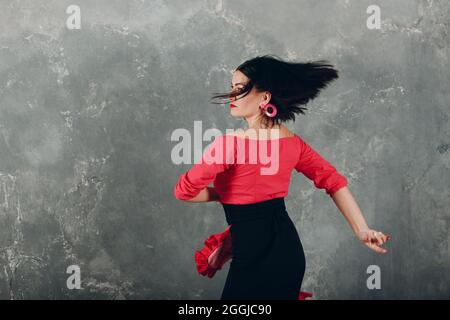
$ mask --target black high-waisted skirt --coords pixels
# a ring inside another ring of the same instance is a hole
[[[254,299],[297,300],[299,295],[305,269],[305,257],[302,245],[297,231],[286,210],[284,198],[275,198],[270,200],[251,204],[222,204],[228,225],[232,224],[230,229],[233,251],[233,256],[220,300],[244,299],[249,300]]]

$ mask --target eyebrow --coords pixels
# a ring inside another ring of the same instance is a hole
[[[244,83],[237,83],[234,85],[240,85],[238,84],[245,85],[245,83]],[[231,81],[231,87],[233,87],[233,83]]]

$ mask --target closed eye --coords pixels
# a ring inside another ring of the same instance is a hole
[[[238,92],[243,92],[244,90],[244,88],[242,87],[240,87],[235,90]],[[233,90],[233,87],[230,88]]]

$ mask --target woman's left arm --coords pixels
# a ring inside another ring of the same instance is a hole
[[[365,220],[358,205],[352,195],[348,187],[346,186],[333,193],[331,196],[336,205],[348,222],[353,231],[358,238],[361,241],[370,248],[378,253],[387,253],[386,249],[380,247],[382,244],[391,239],[390,235],[386,235],[381,232],[370,229]]]

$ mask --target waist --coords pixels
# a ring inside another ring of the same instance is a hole
[[[279,197],[268,200],[250,204],[222,204],[225,212],[227,222],[230,224],[236,223],[240,221],[246,221],[256,219],[267,218],[272,216],[275,214],[285,213],[286,209],[284,197]]]

